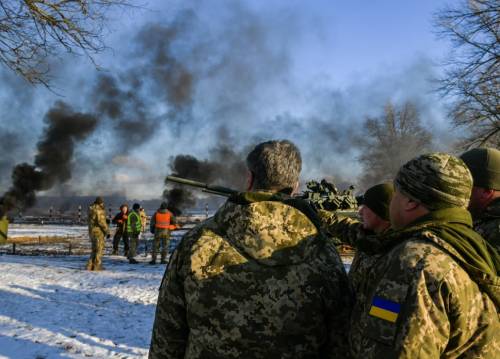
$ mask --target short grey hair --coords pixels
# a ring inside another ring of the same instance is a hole
[[[271,190],[292,192],[299,179],[302,163],[300,152],[296,145],[287,140],[274,140],[258,144],[248,155],[246,160],[248,168],[253,175],[254,180],[253,189]]]

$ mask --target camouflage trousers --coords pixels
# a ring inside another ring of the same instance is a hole
[[[158,252],[160,251],[160,245],[161,247],[161,261],[164,262],[168,253],[168,249],[170,241],[170,231],[162,231],[157,229],[154,238],[152,250],[152,260],[156,262]]]
[[[139,233],[130,233],[128,234],[129,240],[129,245],[128,258],[129,260],[134,258],[136,255],[137,248],[138,244]]]
[[[105,240],[105,235],[99,229],[98,231],[94,231],[90,234],[91,244],[91,254],[86,266],[86,270],[103,270],[102,263],[102,257],[104,252]]]

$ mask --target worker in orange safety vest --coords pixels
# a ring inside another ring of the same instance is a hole
[[[169,204],[162,202],[160,207],[151,218],[150,225],[150,230],[154,235],[154,239],[152,251],[152,259],[149,264],[156,264],[157,255],[161,244],[161,263],[166,264],[166,257],[168,253],[168,248],[170,240],[171,231],[181,227],[176,222],[175,216],[167,209]]]

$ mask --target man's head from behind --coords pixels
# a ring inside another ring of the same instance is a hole
[[[266,190],[286,192],[290,194],[296,191],[298,187],[299,176],[301,171],[302,162],[299,150],[292,142],[285,140],[273,141],[269,141],[258,144],[248,155],[246,160],[248,169],[250,173],[249,186],[249,190]]]
[[[104,201],[102,197],[98,196],[98,198],[97,196],[94,202],[94,204],[99,205],[103,207],[104,207]]]
[[[389,215],[389,206],[394,193],[394,188],[392,183],[382,183],[369,188],[359,200],[360,207],[359,210],[359,214],[362,218],[363,228],[369,230],[379,233],[383,231],[390,226]]]
[[[479,216],[488,205],[495,199],[500,197],[500,151],[492,148],[475,148],[464,153],[460,156],[472,173],[473,181],[473,188],[470,202],[469,209],[474,216]]]
[[[447,208],[464,208],[468,207],[472,186],[472,176],[464,162],[458,158],[445,153],[433,153],[424,155],[411,160],[401,167],[394,181],[396,192],[391,202],[390,213],[391,226],[395,229],[403,228],[412,222],[430,212]]]

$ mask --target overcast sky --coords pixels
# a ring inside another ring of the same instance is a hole
[[[449,44],[435,36],[432,23],[434,13],[448,2],[439,0],[399,1],[394,0],[256,1],[141,1],[143,9],[124,9],[113,12],[104,39],[110,49],[95,57],[100,72],[84,57],[63,56],[52,63],[53,91],[29,85],[6,70],[0,71],[0,129],[4,134],[2,151],[6,154],[0,162],[1,189],[8,187],[11,168],[18,162],[33,162],[37,141],[43,131],[45,113],[58,101],[64,101],[78,111],[96,115],[100,122],[96,132],[77,147],[73,167],[73,179],[49,192],[86,195],[122,193],[132,198],[154,198],[161,195],[170,157],[180,154],[191,154],[203,159],[212,156],[214,150],[223,144],[239,152],[258,141],[273,138],[289,138],[298,144],[304,156],[303,180],[328,176],[338,180],[355,182],[359,172],[356,130],[366,117],[379,115],[388,100],[400,103],[410,99],[418,105],[425,124],[441,137],[443,146],[454,138],[445,116],[445,102],[433,92],[435,85],[432,81],[440,72],[440,66],[449,50]],[[120,109],[120,116],[111,115],[110,103]],[[108,92],[111,83],[115,91]]]

